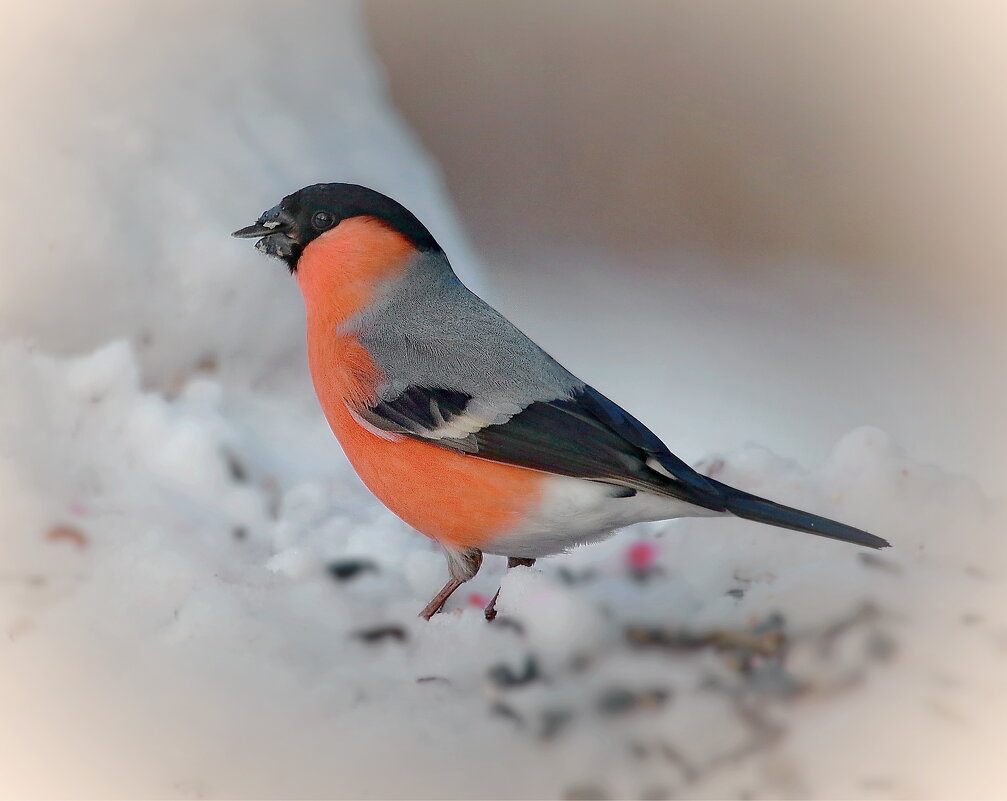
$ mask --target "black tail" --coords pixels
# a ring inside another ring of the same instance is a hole
[[[711,479],[709,480],[724,494],[727,510],[738,517],[779,527],[813,534],[876,549],[890,547],[890,543],[886,540],[859,529],[822,517],[776,503],[742,491]]]

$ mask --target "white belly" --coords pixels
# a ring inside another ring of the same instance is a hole
[[[542,501],[536,510],[525,519],[519,527],[495,539],[493,543],[483,549],[486,553],[525,558],[538,558],[564,552],[577,545],[600,540],[622,528],[635,523],[684,517],[717,516],[723,514],[665,496],[639,491],[635,496],[627,498],[612,497],[613,486],[569,477],[551,475],[545,481]]]

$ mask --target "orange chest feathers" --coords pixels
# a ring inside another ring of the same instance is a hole
[[[539,502],[542,476],[533,471],[474,458],[416,440],[369,429],[349,409],[375,399],[375,390],[385,379],[365,348],[352,334],[340,333],[340,325],[367,307],[377,287],[402,275],[415,251],[403,236],[366,217],[345,221],[307,246],[298,263],[298,280],[306,301],[308,355],[313,384],[328,422],[362,481],[387,507],[414,528],[450,547],[480,547],[515,528]]]

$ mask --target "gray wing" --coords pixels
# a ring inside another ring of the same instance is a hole
[[[628,492],[643,490],[673,497],[716,511],[727,511],[747,519],[876,548],[888,546],[887,541],[859,529],[755,496],[702,476],[672,454],[654,434],[623,409],[572,375],[488,305],[468,291],[454,276],[442,254],[424,254],[411,267],[410,281],[402,281],[352,324],[387,380],[378,390],[378,400],[357,412],[374,426],[479,458],[621,486]]]
[[[712,483],[669,452],[657,437],[632,416],[572,375],[501,315],[468,290],[452,273],[441,255],[429,255],[412,263],[409,281],[401,281],[354,323],[355,332],[386,378],[373,405],[354,410],[375,427],[485,459],[672,496],[716,510],[724,509],[721,494]]]

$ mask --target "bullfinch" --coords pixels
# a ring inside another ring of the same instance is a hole
[[[641,422],[557,362],[459,280],[441,247],[423,224],[400,203],[376,191],[351,183],[310,185],[290,195],[232,236],[258,239],[257,250],[284,261],[300,286],[306,308],[308,357],[313,384],[327,420],[363,483],[397,516],[444,548],[451,578],[420,614],[428,620],[458,587],[477,573],[484,553],[503,555],[511,568],[600,539],[634,523],[685,517],[729,515],[872,548],[886,548],[890,543],[865,531],[747,493],[699,473],[675,455]]]

